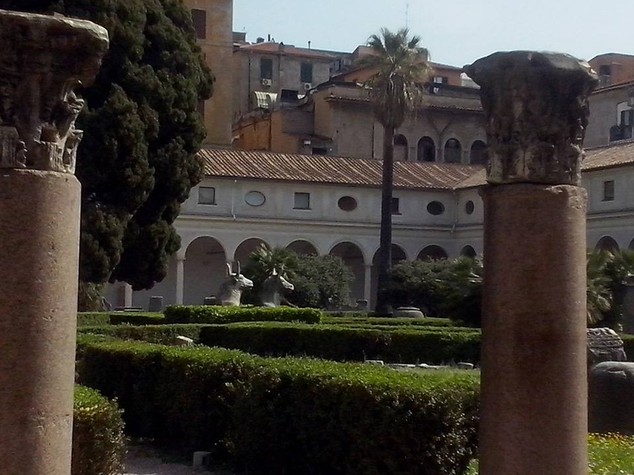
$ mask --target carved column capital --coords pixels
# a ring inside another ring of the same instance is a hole
[[[74,94],[74,89],[79,85],[89,85],[94,80],[108,46],[108,34],[105,28],[88,21],[68,18],[60,15],[51,16],[0,10],[0,43],[4,46],[0,56],[0,168],[27,168],[70,173],[74,173],[77,147],[82,137],[82,131],[75,129],[74,124],[85,102]]]
[[[487,172],[487,182],[494,184],[513,183],[517,182],[543,184],[578,184],[581,176],[582,146],[589,113],[587,97],[597,84],[597,77],[588,64],[566,54],[544,52],[515,51],[494,53],[465,67],[465,71],[481,88],[481,101],[487,121],[486,125],[490,159]]]

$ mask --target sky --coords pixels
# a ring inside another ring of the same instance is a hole
[[[247,41],[255,42],[258,36],[267,39],[269,34],[275,41],[306,48],[310,40],[312,48],[350,52],[384,27],[394,31],[407,25],[411,33],[421,37],[421,44],[430,51],[432,61],[460,67],[497,51],[522,50],[556,51],[570,54],[578,58],[588,60],[599,54],[611,52],[634,54],[634,0],[612,0],[605,2],[593,0],[338,0],[234,0],[234,31],[247,33]]]

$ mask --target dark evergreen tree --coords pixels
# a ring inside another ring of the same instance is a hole
[[[198,101],[212,96],[212,77],[198,48],[189,13],[180,0],[0,0],[0,8],[45,13],[59,12],[67,16],[88,19],[107,28],[110,36],[110,47],[94,85],[80,92],[88,104],[78,119],[77,126],[85,131],[78,152],[77,176],[82,184],[80,279],[86,282],[127,281],[136,289],[148,288],[166,276],[168,257],[181,246],[173,225],[181,204],[201,177],[202,167],[195,155],[204,137],[204,127],[198,111]]]

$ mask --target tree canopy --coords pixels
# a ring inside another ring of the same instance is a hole
[[[80,280],[87,282],[126,281],[136,290],[150,287],[166,276],[168,257],[180,248],[180,240],[173,226],[182,202],[188,197],[190,189],[201,180],[202,167],[196,156],[205,132],[198,110],[198,102],[211,96],[213,79],[197,44],[189,13],[180,0],[0,0],[0,8],[43,13],[57,12],[67,16],[87,19],[106,27],[110,36],[110,46],[94,84],[80,92],[88,104],[77,120],[77,127],[85,132],[78,150],[77,176],[82,185],[82,201],[80,263]]]

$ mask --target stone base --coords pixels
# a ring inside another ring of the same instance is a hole
[[[8,475],[66,475],[70,473],[78,271],[80,184],[73,175],[51,172],[11,169],[0,172],[0,319],[0,449],[1,473]]]
[[[485,207],[484,263],[486,271],[483,296],[480,461],[480,475],[581,475],[587,473],[587,378],[586,355],[586,191],[581,187],[514,184],[486,187],[482,192]]]

